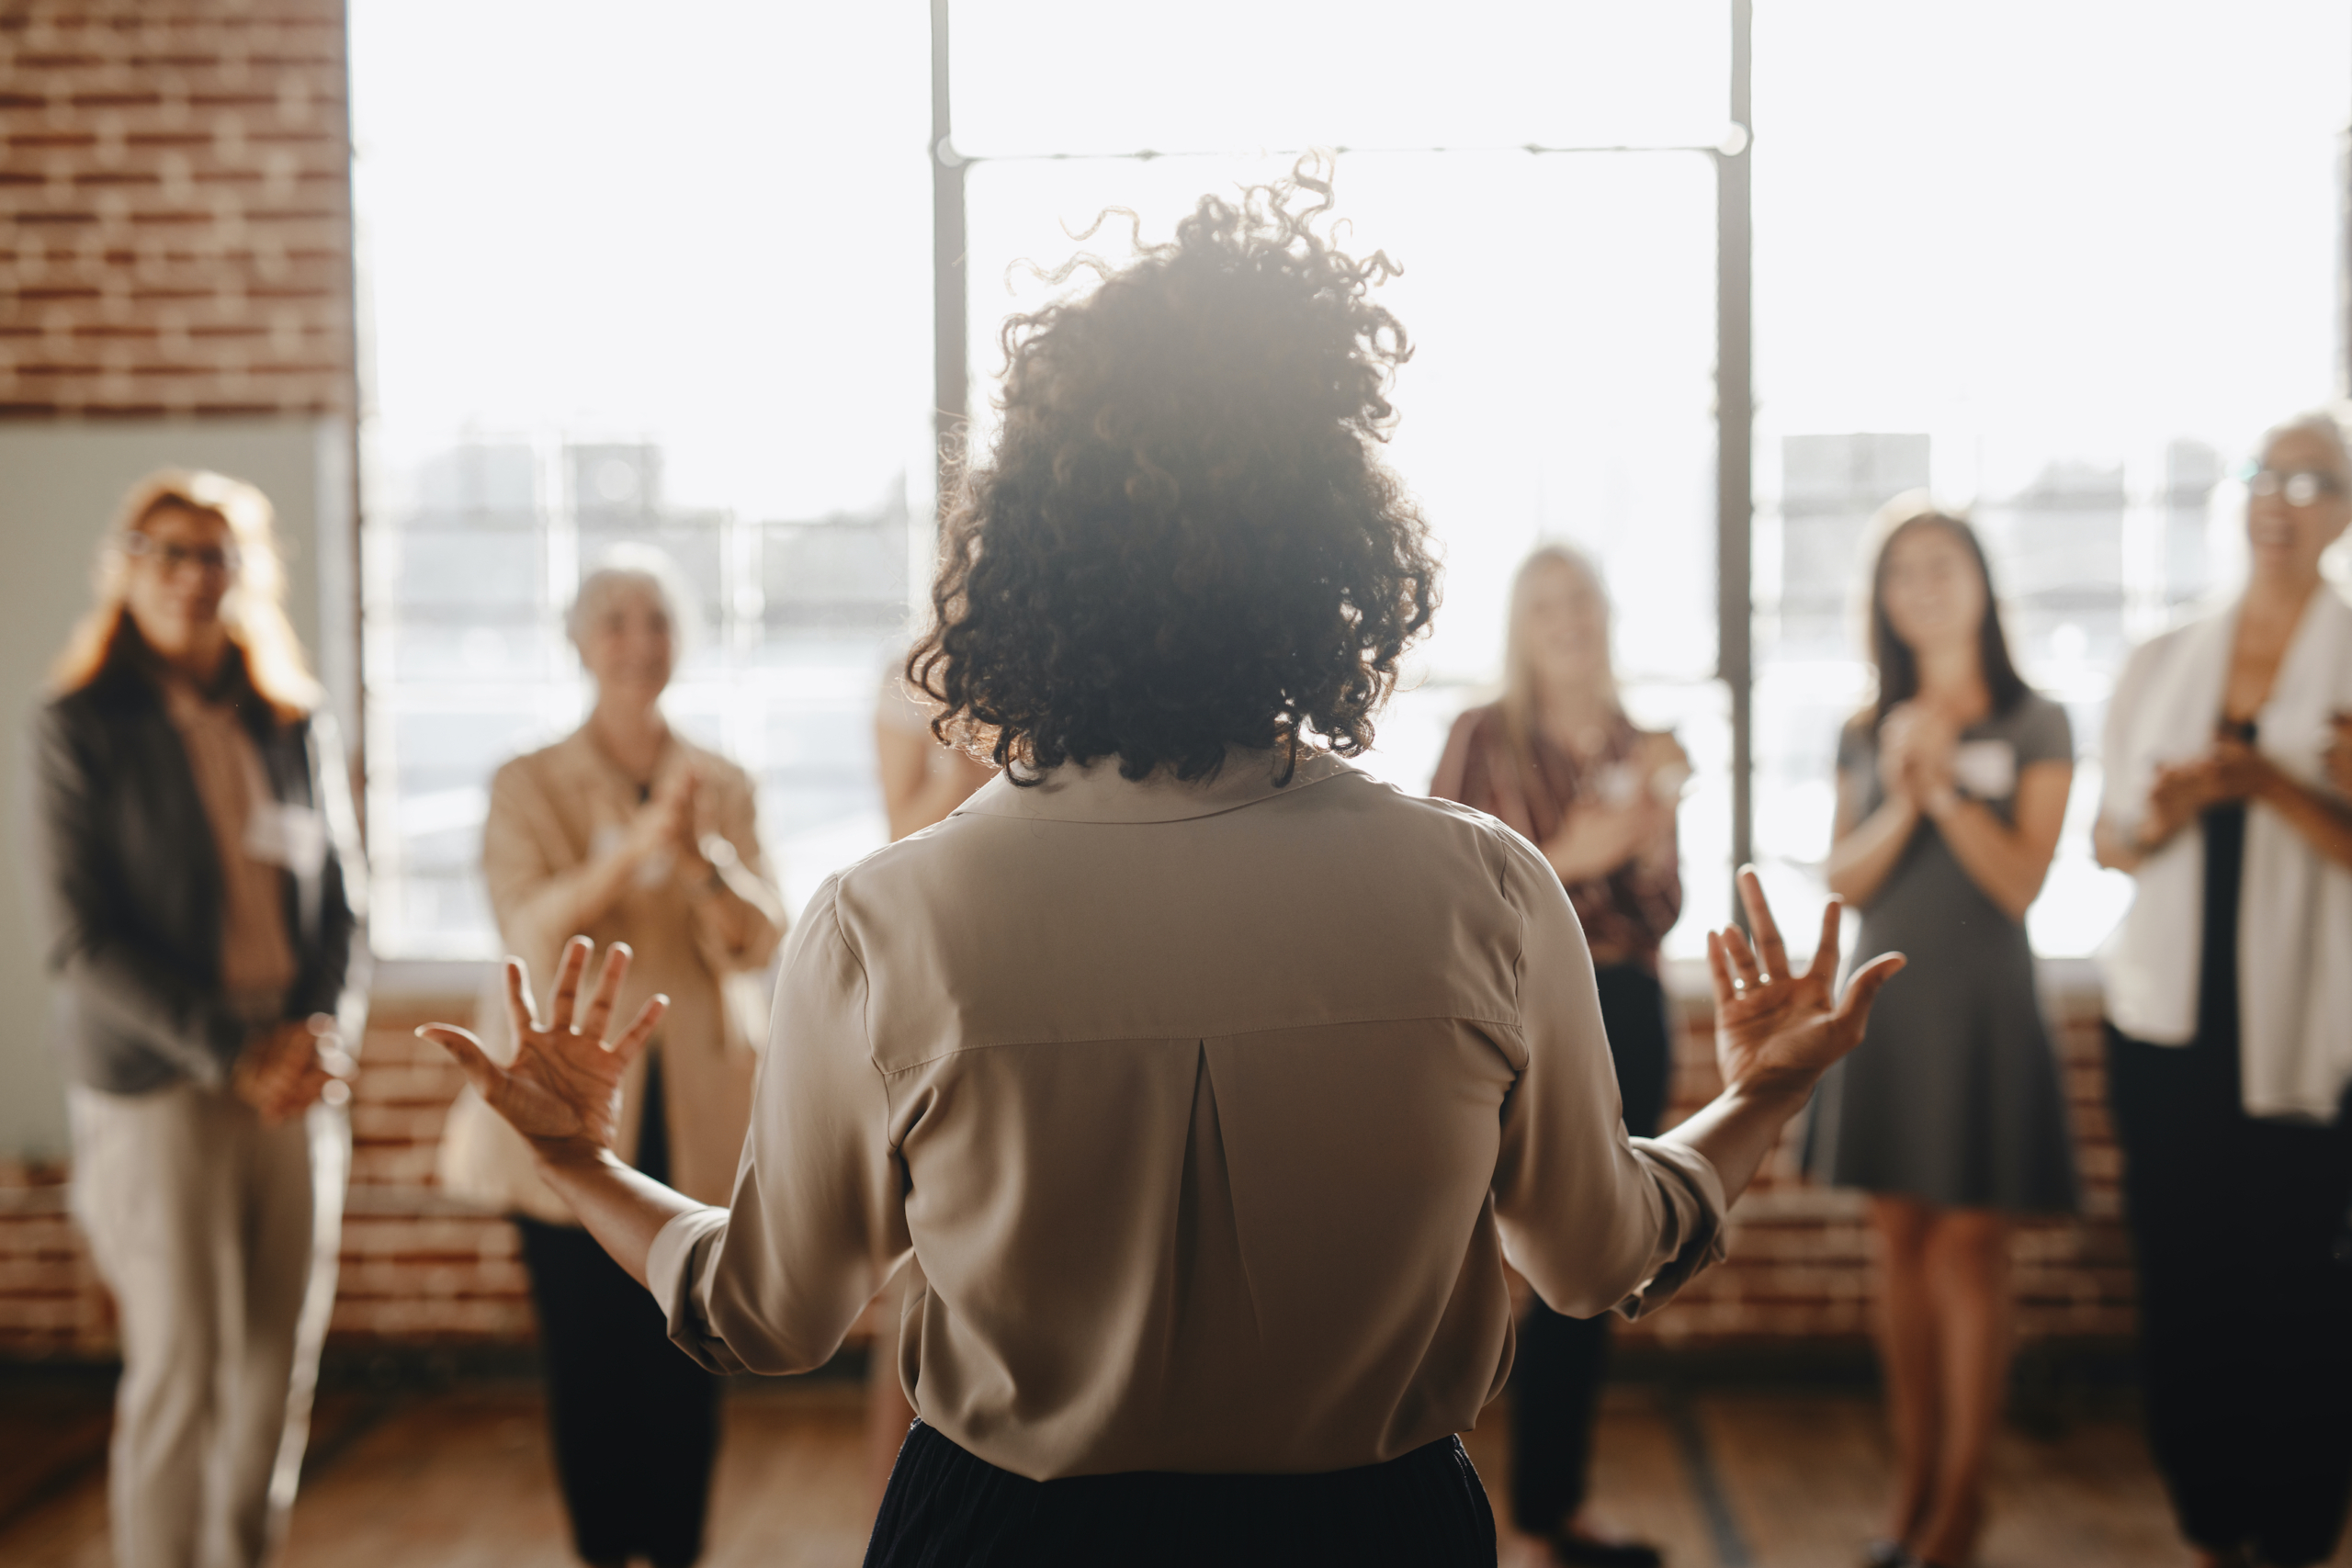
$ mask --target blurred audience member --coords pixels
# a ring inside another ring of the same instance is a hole
[[[2318,413],[2272,431],[2248,479],[2249,581],[2232,605],[2149,641],[2133,653],[2111,697],[2105,746],[2107,783],[2095,838],[2101,863],[2136,876],[2137,897],[2105,957],[2111,1091],[2139,1269],[2142,1345],[2149,1434],[2184,1532],[2209,1566],[2253,1561],[2290,1568],[2330,1558],[2345,1519],[2352,1459],[2352,1275],[2335,1249],[2352,1186],[2352,1141],[2342,1111],[2352,1056],[2352,823],[2338,713],[2352,706],[2352,609],[2321,576],[2320,557],[2352,520],[2352,467],[2335,421]]]
[[[957,749],[943,745],[929,728],[935,705],[919,699],[908,687],[903,668],[894,660],[877,692],[875,723],[877,775],[884,798],[889,840],[894,842],[942,820],[994,775],[995,769]],[[902,1292],[895,1282],[885,1291],[869,1354],[867,1423],[868,1484],[872,1501],[877,1508],[915,1413],[903,1385],[898,1348]]]
[[[489,895],[507,950],[548,971],[574,932],[634,949],[628,1001],[666,992],[671,1003],[659,1037],[626,1081],[617,1154],[641,1170],[709,1203],[728,1202],[746,1128],[756,1044],[765,1039],[762,975],[777,948],[786,919],[755,832],[753,785],[741,769],[677,736],[659,705],[690,624],[675,567],[652,550],[619,550],[582,582],[568,629],[596,691],[588,722],[565,740],[503,765],[493,780],[482,855]],[[444,1148],[451,1186],[514,1213],[541,1326],[552,1445],[579,1555],[594,1565],[643,1558],[666,1568],[699,1556],[719,1419],[718,1382],[669,1344],[664,1315],[537,1179],[524,1144],[475,1100],[466,1103]],[[493,989],[480,1015],[487,1025],[503,1017],[503,996]]]
[[[1855,957],[1903,950],[1913,963],[1883,998],[1860,1047],[1825,1077],[1809,1129],[1808,1165],[1821,1179],[1869,1191],[1880,1267],[1880,1344],[1898,1464],[1885,1538],[1870,1548],[1872,1562],[1968,1562],[1983,1523],[1985,1461],[2007,1393],[2010,1349],[2009,1215],[2072,1212],[2078,1203],[2072,1136],[2023,918],[2043,886],[2060,835],[2074,772],[2070,725],[2064,708],[2030,691],[2013,667],[1984,551],[1970,525],[1913,496],[1899,497],[1881,512],[1868,616],[1877,699],[1847,726],[1839,745],[1838,809],[1826,874],[1831,891],[1863,910]]]
[[[1657,975],[1659,943],[1681,912],[1675,807],[1690,768],[1672,737],[1639,731],[1622,709],[1611,660],[1611,610],[1594,565],[1578,550],[1550,544],[1532,553],[1515,576],[1506,640],[1506,679],[1500,702],[1466,712],[1456,721],[1430,793],[1493,814],[1537,846],[1565,886],[1589,946],[1627,1132],[1654,1137],[1667,1106],[1671,1067],[1669,1013]],[[1642,1566],[1661,1561],[1655,1547],[1612,1537],[1585,1507],[1592,1431],[1607,1352],[1609,1317],[1565,1317],[1532,1296],[1521,1318],[1512,1377],[1512,1520],[1519,1532],[1544,1541],[1559,1563]]]
[[[114,1561],[125,1568],[260,1564],[273,1553],[297,1486],[320,1348],[330,1311],[349,1138],[342,1078],[365,1017],[364,880],[343,751],[282,606],[284,581],[267,500],[253,487],[209,472],[164,471],[132,488],[100,558],[97,602],[61,654],[37,739],[40,835],[69,1073],[74,1164],[72,1205],[118,1304],[123,1365],[108,1471]]]

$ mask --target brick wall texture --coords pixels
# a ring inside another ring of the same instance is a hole
[[[348,413],[355,403],[351,184],[343,6],[334,0],[74,0],[0,6],[0,415]]]
[[[332,1338],[344,1348],[528,1342],[534,1329],[526,1284],[510,1225],[456,1205],[435,1189],[433,1168],[443,1120],[461,1080],[444,1055],[409,1032],[427,1017],[462,1019],[467,1003],[435,1008],[383,1007],[370,1025],[353,1104],[355,1156]],[[1714,1348],[1860,1341],[1867,1335],[1871,1290],[1868,1239],[1860,1195],[1811,1187],[1793,1171],[1794,1134],[1736,1211],[1729,1262],[1695,1281],[1668,1309],[1623,1329],[1629,1342]],[[2026,1339],[2115,1339],[2132,1329],[2130,1259],[2120,1223],[2117,1156],[2109,1132],[2096,1013],[2084,1008],[2064,1017],[2060,1043],[2086,1179],[2087,1213],[2079,1220],[2030,1222],[2014,1238],[2021,1333]],[[112,1344],[110,1308],[65,1209],[65,1169],[0,1166],[0,1359],[105,1356]],[[1708,1018],[1694,1011],[1679,1042],[1675,1113],[1687,1114],[1716,1090]]]

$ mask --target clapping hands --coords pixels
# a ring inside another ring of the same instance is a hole
[[[2180,762],[2158,765],[2151,784],[2148,805],[2137,835],[2143,849],[2160,845],[2203,813],[2217,806],[2255,797],[2271,786],[2278,776],[2276,765],[2253,747],[2234,736],[2223,735],[2205,753]],[[2330,769],[2338,765],[2331,753]]]
[[[663,994],[649,998],[616,1041],[605,1038],[632,953],[624,942],[609,946],[585,1010],[575,1013],[580,987],[594,944],[583,935],[570,941],[559,963],[548,1021],[544,1027],[536,1021],[527,973],[520,958],[505,961],[506,1000],[517,1050],[512,1065],[502,1066],[491,1058],[472,1032],[452,1025],[427,1024],[415,1032],[450,1051],[481,1097],[548,1160],[600,1159],[613,1148],[618,1125],[620,1084],[627,1067],[644,1049],[670,1004]]]
[[[1879,766],[1882,786],[1890,798],[1903,799],[1922,811],[1938,799],[1951,793],[1953,764],[1960,728],[1939,709],[1910,700],[1894,705],[1879,732]]]

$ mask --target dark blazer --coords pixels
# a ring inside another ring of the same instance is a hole
[[[143,1094],[187,1079],[223,1085],[254,1025],[231,1010],[220,985],[223,877],[215,841],[181,739],[136,654],[115,657],[89,685],[48,703],[37,717],[35,756],[40,872],[50,922],[49,964],[60,979],[59,1041],[75,1082],[115,1094]],[[288,931],[298,965],[283,1014],[289,1021],[320,1012],[336,1015],[346,1048],[356,1049],[366,1009],[365,876],[341,745],[326,713],[282,723],[246,681],[243,658],[233,652],[222,681],[252,738],[277,801],[321,813],[327,849],[316,867],[282,873]]]

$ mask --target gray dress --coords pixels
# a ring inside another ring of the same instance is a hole
[[[2073,1213],[2078,1202],[2073,1145],[2058,1070],[2036,989],[2035,965],[2025,931],[1969,878],[1933,824],[1923,821],[1860,919],[1849,963],[1900,950],[1910,962],[1881,992],[1862,1043],[1822,1080],[1808,1129],[1805,1165],[1818,1180],[1946,1205],[2029,1213]],[[2071,729],[2062,706],[2030,693],[2013,706],[1962,734],[1956,784],[2007,821],[2013,818],[2016,777],[2034,762],[2072,760]],[[1861,808],[1866,817],[1883,803],[1875,734],[1859,722],[1840,740],[1839,773],[1867,780]]]

